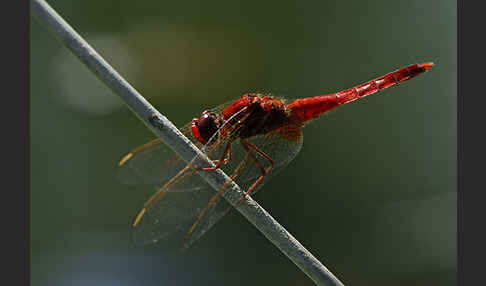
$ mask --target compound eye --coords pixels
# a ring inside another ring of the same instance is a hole
[[[217,115],[214,113],[206,110],[202,113],[198,119],[194,119],[191,126],[192,132],[194,136],[197,140],[203,144],[206,144],[211,137],[216,133],[219,128],[219,124],[217,119]]]

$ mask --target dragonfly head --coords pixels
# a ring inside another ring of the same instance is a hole
[[[208,110],[205,110],[199,117],[192,120],[191,126],[191,130],[193,135],[200,143],[205,144],[210,140],[213,135],[217,132],[220,127],[220,121],[215,113]]]

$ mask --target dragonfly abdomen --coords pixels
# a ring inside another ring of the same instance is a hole
[[[413,64],[389,73],[381,77],[351,88],[333,94],[304,98],[295,100],[288,105],[292,117],[303,122],[316,118],[322,114],[338,106],[367,96],[410,79],[426,71],[432,67],[434,63],[425,63],[423,64]]]

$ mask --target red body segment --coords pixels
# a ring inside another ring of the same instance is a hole
[[[222,111],[223,116],[225,120],[229,119],[229,118],[237,112],[238,112],[243,108],[250,106],[253,103],[258,102],[262,99],[261,98],[252,93],[250,93],[244,95],[237,99]]]
[[[291,111],[291,116],[294,118],[303,122],[316,118],[323,113],[338,106],[375,93],[381,90],[395,85],[401,82],[406,81],[426,71],[432,67],[434,63],[426,63],[422,64],[415,64],[407,66],[378,78],[352,88],[332,94],[305,98],[295,100],[287,106]]]

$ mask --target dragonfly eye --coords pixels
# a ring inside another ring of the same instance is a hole
[[[202,144],[206,144],[211,137],[217,132],[220,126],[217,116],[214,112],[211,112],[207,110],[201,114],[199,118],[194,118],[191,125],[191,129],[194,137]]]

